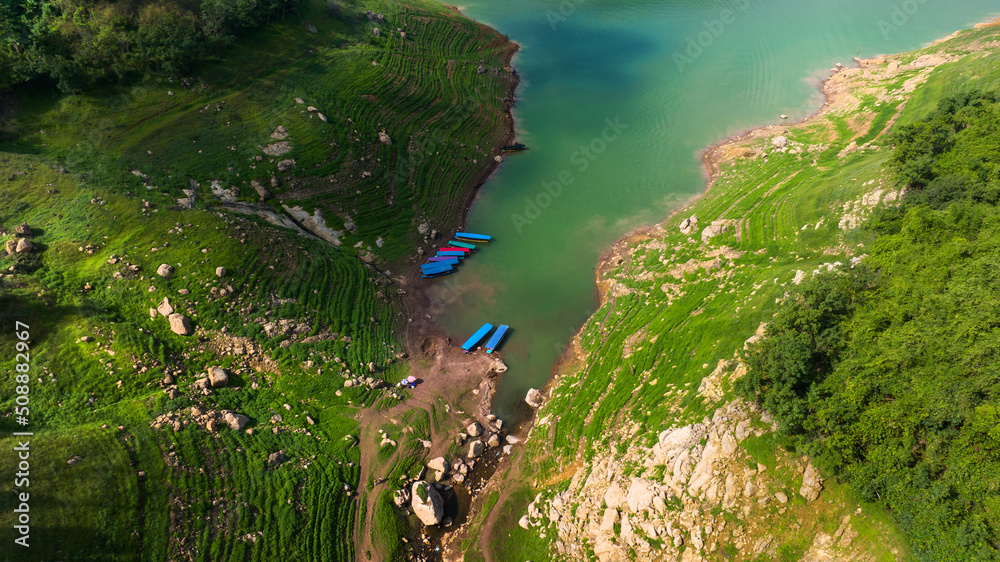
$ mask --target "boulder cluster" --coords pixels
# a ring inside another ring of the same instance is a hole
[[[483,456],[493,450],[494,459],[501,454],[510,454],[513,446],[520,442],[519,438],[508,435],[501,438],[503,422],[491,414],[486,417],[486,427],[475,421],[471,421],[466,427],[464,432],[458,434],[456,440],[462,447],[462,454],[458,455],[450,461],[444,457],[437,457],[426,463],[426,468],[422,475],[408,487],[404,487],[396,492],[394,501],[397,506],[403,508],[409,507],[425,525],[438,525],[449,526],[452,521],[436,508],[440,498],[440,492],[450,491],[455,483],[469,486],[468,478],[477,465],[483,462]],[[386,438],[383,434],[382,446],[386,446]],[[428,441],[424,446],[431,447]]]
[[[16,226],[14,230],[14,237],[6,241],[4,248],[8,255],[32,253],[36,248],[35,245],[30,239],[33,235],[33,229],[24,221],[22,224]]]
[[[634,436],[622,436],[635,442],[624,456],[612,451],[600,454],[591,462],[591,471],[579,470],[566,490],[548,497],[537,496],[519,522],[522,528],[555,531],[557,552],[574,560],[586,557],[582,544],[590,544],[599,560],[624,560],[629,550],[638,553],[637,560],[674,559],[682,554],[682,546],[692,553],[701,552],[710,558],[728,544],[750,557],[774,555],[776,546],[767,525],[766,514],[773,510],[783,515],[795,490],[807,501],[816,501],[824,487],[818,471],[805,459],[794,459],[781,469],[795,471],[803,478],[797,490],[786,489],[767,466],[754,463],[740,444],[749,437],[762,435],[771,419],[752,405],[738,400],[716,410],[710,420],[662,431],[651,448],[642,447]],[[738,526],[728,525],[726,512],[748,523]],[[629,472],[625,466],[639,466]]]
[[[246,427],[250,421],[250,417],[231,410],[209,410],[197,405],[185,410],[179,410],[165,413],[157,417],[152,424],[154,428],[159,429],[165,427],[178,431],[192,424],[203,427],[210,432],[217,432],[225,428],[235,431],[252,431]],[[200,391],[204,394],[210,393],[210,389],[229,386],[230,380],[229,375],[225,369],[215,366],[208,369],[205,377],[195,380],[191,387],[195,392]],[[176,383],[176,379],[173,372],[167,372],[163,382],[168,386],[166,390],[170,399],[177,398],[179,394]]]

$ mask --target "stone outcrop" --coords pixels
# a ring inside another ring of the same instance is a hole
[[[541,391],[531,388],[527,393],[525,400],[528,405],[535,409],[539,408],[543,404],[544,396]]]
[[[768,468],[752,462],[740,442],[766,432],[756,420],[769,417],[750,404],[737,400],[719,408],[701,422],[662,430],[651,448],[641,445],[642,439],[623,438],[631,443],[624,454],[610,447],[589,462],[589,469],[577,471],[566,490],[548,498],[536,497],[519,524],[530,529],[541,527],[553,529],[557,536],[555,548],[566,559],[587,559],[583,544],[591,545],[598,560],[712,559],[728,543],[747,556],[773,558],[778,546],[768,530],[769,506],[774,506],[783,514],[789,498],[780,480],[773,479]],[[805,470],[810,495],[819,481],[818,473],[803,461],[789,455],[785,470]],[[729,526],[724,512],[729,512],[745,522],[742,526]],[[625,477],[626,466],[633,467]]]
[[[696,216],[692,215],[692,216],[683,220],[679,226],[679,230],[685,235],[689,235],[696,231],[697,229],[698,220]]]
[[[483,453],[484,447],[481,441],[476,440],[469,443],[467,457],[473,459],[479,457]]]
[[[447,475],[451,467],[448,461],[442,457],[438,457],[433,459],[427,463],[428,470],[429,469],[435,473],[435,480],[439,481],[444,479]]]
[[[281,156],[291,151],[292,149],[291,143],[287,141],[279,141],[281,142],[272,143],[262,147],[261,151],[270,156],[275,156],[273,157]]]
[[[34,244],[29,240],[25,238],[21,238],[17,240],[15,248],[15,252],[19,254],[24,253],[30,253],[34,248]]]
[[[248,417],[244,415],[229,411],[226,411],[223,415],[223,422],[227,424],[229,428],[235,431],[243,430],[249,421]]]
[[[156,273],[163,278],[169,278],[173,276],[174,272],[174,267],[167,264],[162,264],[157,268]]]
[[[267,462],[269,468],[275,468],[281,464],[285,461],[285,456],[282,450],[269,455]]]
[[[294,218],[301,227],[313,235],[325,241],[337,246],[341,244],[340,236],[344,234],[344,230],[334,230],[328,227],[322,210],[317,208],[311,215],[299,206],[291,207],[283,205],[284,210]],[[347,220],[344,227],[350,230],[347,226]]]
[[[808,501],[812,501],[819,498],[822,487],[823,479],[816,468],[810,462],[803,472],[803,479],[802,484],[799,490],[799,494]]]
[[[175,309],[172,305],[168,297],[164,297],[163,301],[157,306],[156,312],[164,317],[168,317],[173,314]]]
[[[219,367],[209,367],[207,374],[207,378],[210,386],[214,388],[224,387],[228,385],[229,381],[229,377],[225,370]]]
[[[727,220],[715,220],[708,226],[704,228],[701,234],[701,241],[706,242],[712,238],[728,231],[731,221]]]
[[[191,323],[187,316],[173,312],[168,318],[171,330],[178,335],[191,335],[193,332],[193,328]]]
[[[418,481],[413,484],[411,490],[411,506],[415,514],[424,525],[436,525],[440,524],[444,515],[444,504],[443,499],[433,485],[425,481]]]

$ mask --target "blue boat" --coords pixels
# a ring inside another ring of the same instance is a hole
[[[468,243],[452,240],[447,243],[451,246],[455,247],[466,248],[472,251],[475,251],[476,247],[474,244],[470,244]]]
[[[429,272],[423,272],[421,278],[431,278],[438,277],[449,274],[453,273],[454,269],[449,268],[449,269],[440,270],[436,270]]]
[[[463,260],[466,254],[464,252],[452,251],[444,251],[442,250],[437,252],[436,257],[455,257]]]
[[[434,263],[448,263],[452,264],[457,265],[460,259],[456,257],[442,257],[434,256],[429,258],[428,257],[428,261]]]
[[[490,323],[486,323],[461,346],[464,353],[469,353],[471,349],[479,343],[489,332],[494,327]]]
[[[441,267],[443,265],[458,265],[458,258],[440,258],[439,261],[433,261],[429,263],[424,263],[420,264],[420,269],[428,269],[437,267]]]
[[[484,243],[491,241],[491,236],[471,233],[460,232],[455,234],[455,238],[461,241],[469,242]]]
[[[508,326],[501,324],[486,345],[486,349],[487,353],[491,353],[498,347],[505,335],[508,330]]]
[[[442,263],[440,264],[432,264],[422,265],[421,268],[422,273],[427,274],[432,272],[436,272],[446,270],[450,270],[454,268],[452,264],[446,264]]]

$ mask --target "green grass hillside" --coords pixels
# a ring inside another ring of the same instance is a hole
[[[793,413],[807,411],[811,425],[804,441],[838,435],[836,415],[853,420],[880,397],[877,390],[853,393],[860,372],[870,386],[888,375],[890,359],[902,377],[922,393],[883,407],[884,417],[863,415],[853,431],[858,462],[865,464],[864,440],[892,436],[891,446],[873,449],[868,468],[825,461],[834,505],[871,501],[866,510],[888,509],[918,557],[941,559],[996,554],[996,545],[982,539],[995,534],[992,480],[972,466],[987,459],[969,431],[988,431],[981,422],[993,415],[976,409],[991,405],[994,370],[982,356],[991,329],[976,291],[989,291],[989,260],[947,267],[949,256],[977,256],[993,245],[988,226],[995,211],[967,211],[960,205],[936,212],[917,206],[907,214],[900,234],[882,237],[872,230],[856,228],[880,205],[895,206],[909,181],[896,170],[889,132],[923,120],[957,88],[1000,92],[996,27],[985,27],[914,53],[877,59],[833,77],[838,93],[831,110],[800,125],[774,126],[717,150],[721,170],[708,192],[669,221],[618,244],[598,274],[604,304],[578,334],[578,359],[568,364],[554,382],[525,452],[520,479],[531,486],[498,508],[507,521],[525,513],[526,503],[539,491],[548,497],[565,489],[578,469],[589,475],[589,462],[614,449],[623,459],[636,445],[651,447],[663,429],[699,422],[736,396],[728,375],[721,380],[719,399],[710,399],[697,389],[722,360],[731,360],[763,322],[775,322],[774,314],[798,314],[795,293],[813,280],[867,261],[901,276],[885,288],[893,305],[872,303],[884,316],[859,318],[851,333],[879,333],[911,314],[940,327],[940,337],[923,338],[915,322],[893,333],[883,346],[901,355],[878,358],[878,350],[853,360],[866,370],[840,374],[824,392],[845,389],[844,399],[819,414],[809,392],[809,406],[797,409],[777,391],[766,404],[782,423]],[[495,527],[493,539],[505,556],[518,557],[554,541],[555,524],[546,533]],[[996,189],[996,149],[991,140],[976,144],[967,136],[969,150],[979,150],[984,190]],[[754,459],[808,452],[781,433],[754,445]],[[837,323],[806,312],[788,319],[784,326],[816,326],[816,349],[832,344],[824,323]],[[825,285],[810,293],[827,308],[838,311],[833,296],[852,292]],[[965,385],[960,374],[969,361],[986,374]],[[954,435],[926,442],[922,422]],[[773,387],[791,395],[808,395],[794,380]],[[803,553],[811,538],[800,548],[793,536],[781,556]],[[683,219],[694,215],[699,221],[689,235],[678,231]],[[978,476],[964,483],[949,458]],[[939,305],[959,316],[919,316]],[[966,421],[943,414],[956,399]],[[927,345],[940,368],[927,357],[905,358]],[[919,471],[908,446],[930,458]],[[912,421],[891,422],[899,408],[908,409]],[[884,481],[865,471],[892,466]],[[936,381],[946,362],[953,384]],[[937,445],[977,449],[945,454]],[[920,502],[939,502],[940,509],[913,509]],[[960,153],[944,168],[958,174]],[[788,360],[781,364],[792,373],[807,372]],[[981,138],[993,138],[988,125],[981,125]],[[885,490],[903,491],[886,501]],[[753,559],[753,554],[740,552],[738,559]],[[838,474],[850,487],[836,484]],[[921,535],[936,524],[937,533]]]
[[[303,2],[281,22],[250,33],[218,57],[220,61],[199,67],[189,75],[151,77],[131,86],[64,96],[45,91],[22,91],[17,100],[15,114],[5,123],[6,151],[41,155],[58,160],[72,173],[115,189],[177,199],[196,181],[203,203],[213,201],[211,182],[226,190],[236,188],[235,199],[256,203],[262,201],[283,213],[281,205],[322,211],[331,230],[345,231],[340,241],[358,253],[370,251],[382,262],[395,263],[413,252],[421,223],[443,232],[456,226],[470,193],[507,134],[510,118],[505,112],[516,76],[504,68],[514,48],[494,32],[430,1],[346,3],[336,18],[330,15],[320,1]],[[282,125],[288,136],[271,136]],[[370,21],[368,10],[385,17]],[[285,142],[270,154],[262,149]],[[253,184],[268,190],[263,199]]]
[[[357,554],[352,538],[359,512],[358,408],[395,403],[389,392],[370,388],[405,375],[402,305],[392,279],[358,257],[360,253],[386,267],[404,263],[421,241],[420,223],[445,231],[457,224],[464,200],[507,132],[504,98],[517,77],[502,69],[511,52],[504,38],[436,4],[417,0],[402,2],[345,2],[334,16],[321,1],[303,2],[280,22],[250,33],[186,76],[151,75],[137,82],[67,96],[33,83],[5,95],[0,137],[0,231],[5,241],[30,240],[34,250],[0,254],[0,371],[16,372],[17,321],[29,324],[31,484],[16,491],[31,493],[31,550],[0,550],[3,560],[350,560]],[[343,231],[340,247],[249,214],[231,213],[211,191],[213,182],[251,210],[287,217],[284,205],[322,211],[330,228]],[[16,467],[14,411],[19,382],[13,375],[0,381],[0,467]],[[193,324],[193,335],[178,335],[155,309],[166,299]],[[0,492],[0,518],[6,543],[13,540],[15,489]],[[227,370],[229,386],[205,390],[197,383],[213,365]],[[386,523],[379,530],[395,549],[402,526]],[[291,150],[273,158],[260,148],[285,141]],[[197,199],[188,207],[175,201],[196,185]],[[174,267],[169,279],[156,273],[162,263]],[[33,231],[27,238],[14,232],[25,221]],[[271,138],[280,124],[288,137]],[[247,418],[232,429],[233,413]],[[263,202],[254,184],[268,190]]]
[[[270,560],[279,549],[333,559],[349,556],[354,503],[343,488],[356,488],[358,454],[350,435],[358,432],[351,405],[371,403],[376,395],[370,390],[342,389],[347,372],[367,372],[366,364],[378,365],[378,377],[394,376],[395,358],[402,350],[397,305],[380,298],[370,270],[326,244],[248,220],[202,211],[173,212],[155,207],[144,213],[142,201],[85,187],[35,158],[4,156],[3,173],[17,176],[4,186],[3,224],[30,223],[36,252],[0,258],[5,275],[0,284],[2,339],[5,372],[14,372],[15,321],[30,325],[32,464],[32,492],[39,515],[32,533],[35,560],[70,554],[100,559],[174,559],[180,557]],[[192,422],[191,407],[207,412],[231,410],[249,417],[248,431],[216,430]],[[194,321],[195,336],[172,333],[165,317],[148,315],[165,298]],[[215,364],[229,370],[232,385],[204,396],[193,383]],[[3,466],[16,466],[10,432],[19,430],[12,417],[5,416]],[[265,325],[284,320],[303,327],[301,333],[268,335]],[[15,407],[15,379],[5,378],[2,388],[6,413]],[[166,415],[187,422],[183,428],[153,427],[154,419]],[[274,469],[265,468],[270,454],[282,451],[288,460]],[[161,262],[175,265],[175,276],[166,280],[155,273]],[[13,493],[3,496],[5,523],[10,523]],[[225,278],[216,277],[216,267],[228,269]]]

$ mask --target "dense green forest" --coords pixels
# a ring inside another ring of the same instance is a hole
[[[62,90],[73,90],[90,84],[136,76],[147,71],[178,73],[188,70],[192,64],[230,45],[239,34],[295,10],[296,0],[5,0],[0,6],[0,89],[41,77],[50,79]]]
[[[768,337],[745,353],[749,374],[737,382],[737,390],[776,414],[782,433],[800,452],[812,455],[822,467],[846,480],[867,500],[882,502],[893,511],[918,555],[928,560],[994,560],[1000,558],[1000,494],[1000,368],[996,362],[1000,345],[1000,157],[1000,102],[996,93],[968,92],[948,97],[925,119],[899,128],[892,137],[894,172],[910,190],[898,205],[879,208],[865,226],[870,236],[864,265],[816,277],[792,291],[767,330]]]

